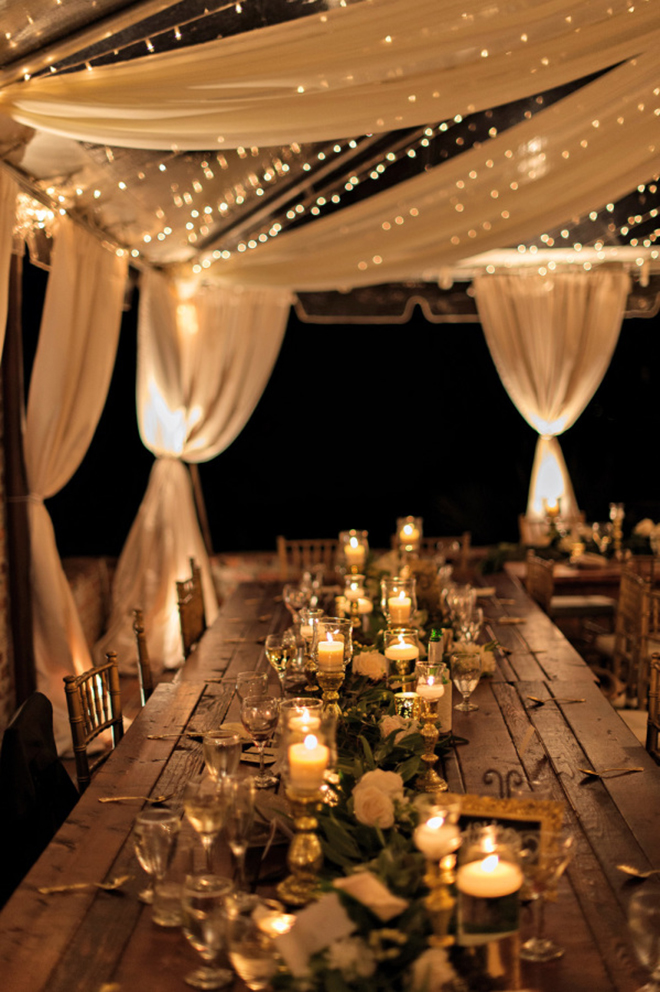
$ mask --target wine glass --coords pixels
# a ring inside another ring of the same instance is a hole
[[[240,736],[228,730],[218,729],[220,730],[208,731],[203,735],[203,754],[205,765],[211,777],[216,781],[228,775],[232,775],[237,771],[240,760],[242,747]]]
[[[574,853],[575,843],[572,833],[564,828],[557,837],[550,838],[546,848],[533,848],[523,849],[521,861],[526,881],[526,890],[534,908],[534,935],[522,944],[519,955],[523,960],[541,963],[557,959],[564,954],[564,949],[545,935],[545,902],[551,892],[555,891],[559,879]]]
[[[268,672],[245,671],[238,673],[236,680],[236,692],[241,702],[249,695],[266,695],[268,692]]]
[[[233,981],[233,973],[228,969],[215,966],[216,960],[226,941],[226,917],[225,910],[226,898],[231,889],[231,881],[212,875],[191,875],[186,878],[183,888],[182,900],[183,932],[190,943],[199,954],[204,962],[202,966],[185,976],[186,983],[196,988],[209,990],[221,988]]]
[[[463,697],[461,702],[453,708],[462,712],[469,712],[479,709],[478,705],[468,700],[479,682],[481,671],[481,660],[480,651],[473,651],[457,652],[451,655],[451,673],[452,681]]]
[[[254,821],[255,809],[255,786],[253,777],[227,776],[222,783],[222,789],[227,805],[227,813],[225,823],[225,836],[235,861],[236,871],[236,884],[242,892],[246,887],[245,870],[245,858],[249,838]]]
[[[652,888],[644,888],[634,893],[629,904],[628,917],[630,931],[638,960],[651,973],[649,981],[638,992],[660,992],[660,890],[657,886]]]
[[[292,583],[288,583],[283,586],[283,600],[294,621],[298,621],[298,614],[299,610],[310,605],[312,590],[311,586],[306,586]]]
[[[205,853],[207,873],[213,873],[212,857],[214,844],[224,824],[226,813],[226,804],[218,787],[218,783],[211,778],[186,782],[183,797],[184,813],[193,828],[200,837]]]
[[[479,636],[483,623],[483,609],[480,607],[474,607],[470,612],[466,611],[460,618],[458,622],[460,634],[465,641],[469,643],[475,643]]]
[[[172,857],[175,843],[181,824],[179,815],[165,808],[151,808],[144,810],[137,816],[134,831],[134,842],[136,855],[141,866],[149,877],[148,887],[138,895],[141,902],[152,905],[154,894],[154,883],[164,877]]]
[[[280,698],[264,695],[261,696],[249,696],[244,699],[241,706],[241,718],[243,725],[253,741],[259,752],[259,771],[254,781],[257,788],[266,788],[277,784],[278,780],[274,775],[265,771],[264,762],[264,750],[267,742],[271,737],[277,726],[279,715]]]

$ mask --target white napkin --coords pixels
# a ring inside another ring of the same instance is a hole
[[[345,892],[371,910],[381,921],[386,922],[399,915],[409,906],[408,901],[394,895],[375,875],[367,871],[362,871],[346,877],[334,880],[333,885]]]
[[[275,944],[292,974],[298,976],[307,975],[309,958],[334,942],[348,936],[356,929],[356,925],[347,914],[338,896],[334,893],[329,893],[312,903],[297,914],[296,922],[289,932],[275,938]]]

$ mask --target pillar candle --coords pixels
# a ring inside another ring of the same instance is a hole
[[[329,672],[335,672],[342,671],[344,667],[344,645],[343,641],[334,641],[326,640],[318,643],[317,652],[317,666],[320,671]]]
[[[411,611],[411,598],[402,593],[396,596],[388,598],[388,608],[392,624],[404,624],[410,619]]]
[[[289,771],[289,780],[292,788],[308,791],[314,791],[322,785],[325,772],[327,768],[329,759],[329,749],[324,745],[320,744],[315,736],[310,733],[303,742],[290,745],[288,749]]]
[[[459,867],[456,878],[456,884],[459,891],[467,895],[478,898],[497,898],[509,895],[519,890],[523,881],[523,875],[521,870],[518,866],[506,861],[502,861],[496,854],[491,854],[482,860],[470,862]]]

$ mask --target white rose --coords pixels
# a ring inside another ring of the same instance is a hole
[[[482,650],[481,655],[481,668],[483,674],[494,674],[496,667],[495,657],[493,651]]]
[[[331,944],[326,953],[327,962],[330,968],[339,970],[346,981],[351,981],[357,978],[367,978],[372,976],[376,969],[376,961],[373,953],[365,941],[359,937],[350,937]]]
[[[446,984],[452,981],[456,976],[454,969],[448,958],[446,950],[442,948],[430,948],[422,953],[413,964],[412,973],[412,986],[413,992],[440,992]]]
[[[371,679],[380,679],[386,676],[388,672],[388,661],[383,655],[376,651],[370,651],[368,652],[359,652],[354,655],[352,667],[355,674],[364,675]]]
[[[403,800],[404,796],[404,791],[403,780],[398,773],[378,769],[364,773],[354,789],[352,793],[359,789],[374,786],[393,799]]]
[[[379,722],[379,727],[382,738],[386,738],[393,732],[398,731],[394,739],[394,743],[399,743],[403,738],[417,731],[419,726],[417,722],[398,715],[386,715]]]
[[[633,533],[636,535],[644,537],[650,537],[657,525],[656,525],[652,519],[648,518],[644,518],[635,525]]]
[[[356,787],[353,793],[354,801],[354,810],[356,818],[364,825],[386,829],[392,826],[394,822],[394,804],[392,798],[375,786],[367,786],[363,788]]]

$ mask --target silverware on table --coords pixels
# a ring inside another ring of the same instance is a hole
[[[642,772],[645,768],[637,766],[626,766],[622,767],[615,767],[603,769],[599,772],[594,770],[580,767],[577,770],[587,776],[599,778],[608,777],[616,777],[619,775],[637,772]]]
[[[127,796],[115,796],[101,797],[97,800],[102,803],[120,802],[125,801],[139,800],[153,804],[160,804],[166,802],[173,797],[174,793],[156,796],[152,797],[131,795]]]
[[[131,875],[122,875],[114,878],[107,882],[83,882],[64,884],[60,885],[39,887],[37,891],[41,894],[46,895],[79,891],[86,889],[95,887],[107,891],[116,891],[134,876]]]
[[[615,866],[621,871],[631,876],[641,879],[646,879],[655,874],[660,874],[660,868],[656,868],[647,870],[640,870],[629,865],[622,864]]]

